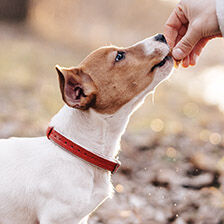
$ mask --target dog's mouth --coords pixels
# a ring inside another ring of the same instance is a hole
[[[162,61],[152,67],[150,73],[154,71],[155,69],[159,67],[163,67],[166,63],[166,62],[172,58],[170,55],[167,55]]]

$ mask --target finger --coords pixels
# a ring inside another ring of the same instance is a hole
[[[203,38],[199,40],[198,41],[199,36],[198,36],[196,31],[191,31],[193,30],[189,28],[187,31],[186,35],[182,38],[173,51],[173,57],[178,60],[181,60],[188,55],[193,51],[195,53],[199,56],[201,53],[204,47],[205,47],[209,40],[219,37],[223,37],[222,36],[221,34],[218,34]],[[175,51],[178,47],[179,48],[181,49],[181,53],[177,53],[179,54],[178,57]],[[196,58],[197,60],[197,57]]]
[[[206,45],[210,39],[208,38],[204,38],[200,40],[195,46],[192,51],[193,53],[198,55],[198,57],[201,53],[203,49]]]
[[[191,28],[193,27],[189,27],[186,33],[180,41],[178,42],[173,51],[173,55],[175,59],[180,60],[181,60],[190,54],[190,53],[200,39],[201,38],[200,34],[197,34],[199,33]]]
[[[189,59],[190,57],[190,62],[189,62],[191,66],[192,66],[196,65],[198,57],[199,56],[195,53],[194,52],[193,50],[190,54]]]
[[[214,35],[216,36],[205,37],[207,38],[202,38],[195,46],[192,51],[198,55],[198,57],[201,53],[204,47],[207,45],[208,41],[212,39],[217,37],[221,37],[221,35]]]
[[[200,40],[195,46],[191,52],[189,56],[189,64],[192,66],[196,65],[198,57],[201,53],[203,49],[206,45],[209,40],[209,38],[204,38]]]
[[[191,57],[187,56],[183,59],[182,64],[182,66],[186,68],[189,66],[190,62],[190,58]]]
[[[178,32],[178,35],[175,42],[175,45],[174,48],[178,42],[182,39],[185,34],[186,34],[187,28],[183,25]]]
[[[180,5],[174,9],[167,21],[165,25],[164,32],[164,34],[170,47],[173,48],[175,45],[177,36],[178,36],[179,31],[183,25],[183,24],[187,24],[188,22],[180,6]]]
[[[188,24],[183,24],[179,30],[179,35],[183,37],[186,33],[187,32]]]
[[[196,65],[198,58],[200,55],[205,46],[207,45],[208,41],[216,37],[221,37],[221,35],[214,35],[216,36],[205,37],[207,38],[202,38],[195,46],[190,54],[190,65],[194,66],[195,65]]]
[[[168,44],[172,49],[175,45],[177,36],[178,36],[178,28],[174,27],[173,28],[170,24],[166,23],[165,26],[164,30],[164,34],[166,38]],[[172,15],[170,16],[176,16],[174,15],[176,14]]]

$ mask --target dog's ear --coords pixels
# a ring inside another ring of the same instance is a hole
[[[64,101],[68,106],[79,109],[84,110],[88,109],[91,106],[95,103],[96,97],[96,93],[97,89],[93,81],[90,76],[82,71],[81,69],[77,68],[66,68],[56,65],[56,69],[58,73],[59,77],[60,90],[61,90],[62,97]]]

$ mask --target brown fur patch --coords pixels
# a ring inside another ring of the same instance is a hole
[[[156,64],[161,61],[162,52],[156,48],[152,54],[146,55],[144,51],[144,44],[141,43],[128,48],[118,48],[113,46],[100,48],[92,53],[83,60],[77,69],[88,75],[93,82],[95,87],[95,103],[90,105],[98,112],[106,114],[113,114],[132,99],[149,86],[153,79],[154,73],[149,71]],[[116,56],[118,51],[125,52],[125,58],[120,61],[115,61]],[[89,87],[85,87],[85,94]]]
[[[75,68],[61,68],[60,66],[56,66],[56,69],[58,73],[59,77],[59,82],[63,100],[70,106],[74,108],[79,109],[85,110],[89,108],[92,105],[94,105],[96,97],[96,91],[97,89],[93,81],[88,74],[85,74],[81,69]],[[76,93],[74,89],[79,88],[83,93],[79,99],[77,99]]]
[[[101,113],[113,114],[128,102],[142,91],[152,82],[153,78],[153,74],[149,73],[151,66],[149,58],[145,57],[141,49],[136,47],[125,49],[119,49],[112,47],[108,48],[103,48],[98,50],[94,52],[85,59],[81,64],[82,70],[90,75],[98,89],[96,97],[96,102],[93,108],[97,111]],[[118,50],[121,50],[125,52],[125,59],[119,62],[115,62],[115,58]]]

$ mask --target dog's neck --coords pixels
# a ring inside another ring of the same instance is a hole
[[[54,127],[56,131],[60,132],[63,135],[68,138],[75,143],[90,151],[94,153],[100,154],[106,157],[111,158],[115,158],[119,151],[120,147],[120,141],[121,137],[125,131],[130,117],[132,113],[136,110],[143,104],[144,100],[149,93],[153,91],[155,79],[152,84],[126,104],[121,107],[118,111],[111,115],[105,114],[101,114],[92,109],[91,108],[85,111],[74,109],[66,105],[51,119],[50,126]]]
[[[119,150],[120,139],[125,130],[128,123],[129,117],[131,111],[126,109],[122,109],[112,115],[105,115],[98,113],[92,109],[90,109],[87,111],[83,111],[71,108],[65,105],[53,118],[49,126],[54,126],[56,130],[75,143],[94,153],[97,153],[110,158],[115,158]]]

